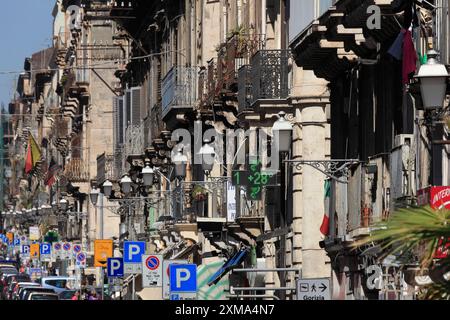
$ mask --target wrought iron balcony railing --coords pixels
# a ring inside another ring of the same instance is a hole
[[[172,109],[190,109],[194,107],[198,99],[198,73],[199,69],[196,67],[192,67],[174,66],[162,80],[162,117],[164,118]]]
[[[201,70],[199,76],[199,96],[200,102],[202,106],[207,106],[213,103],[215,98],[218,94],[217,85],[216,86],[217,80],[217,64],[216,59],[211,59],[208,63],[207,67]]]
[[[71,159],[66,165],[65,167],[64,174],[67,178],[68,179],[73,182],[88,182],[89,180],[89,167],[87,163],[88,162],[81,159]]]
[[[217,80],[216,85],[219,92],[223,90],[228,91],[236,91],[238,71],[242,66],[249,64],[251,58],[257,51],[265,49],[266,40],[265,35],[257,34],[235,34],[225,43],[222,44],[218,52],[217,71]]]
[[[288,64],[289,58],[289,50],[260,50],[251,58],[251,73],[252,95],[252,103],[265,99],[281,100],[287,98],[289,94],[288,82],[289,68]]]

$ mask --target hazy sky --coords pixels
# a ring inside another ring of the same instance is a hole
[[[0,57],[0,102],[4,102],[6,107],[9,103],[13,93],[13,83],[18,74],[3,74],[4,71],[19,71],[23,70],[24,59],[31,56],[33,53],[51,46],[52,40],[52,10],[56,0],[1,0],[2,7],[0,11],[0,38],[1,42]]]

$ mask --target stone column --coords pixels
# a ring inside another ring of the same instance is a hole
[[[293,209],[294,221],[293,225],[294,237],[294,243],[293,266],[302,265],[302,278],[330,277],[331,273],[326,252],[320,248],[319,243],[323,238],[320,229],[324,213],[324,182],[325,176],[319,171],[309,166],[303,166],[300,176],[294,169],[294,182]],[[297,68],[294,80],[294,92],[293,104],[296,109],[296,125],[294,131],[294,150],[293,155],[294,159],[311,160],[323,160],[329,157],[329,145],[327,141],[329,126],[327,124],[326,107],[329,102],[329,94],[326,81],[315,77],[312,71],[306,71]]]

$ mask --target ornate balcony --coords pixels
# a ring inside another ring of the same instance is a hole
[[[196,67],[190,67],[174,66],[167,74],[162,81],[162,119],[166,118],[170,113],[175,112],[183,113],[188,110],[192,110],[197,102],[198,96],[198,73],[199,69]]]
[[[253,54],[260,50],[265,49],[265,35],[256,34],[252,35],[244,34],[235,34],[225,43],[222,44],[218,51],[217,74],[216,90],[219,93],[237,92],[237,87],[238,71],[243,65],[248,65]]]
[[[64,175],[71,181],[77,183],[89,182],[89,168],[88,164],[84,160],[75,158],[75,159],[68,160],[70,161],[65,165]]]
[[[288,70],[289,50],[260,50],[251,58],[251,72],[252,94],[252,102],[253,104],[260,100],[282,100],[287,98],[289,94],[288,83],[289,68]]]
[[[199,76],[199,92],[200,106],[206,109],[214,103],[215,99],[218,95],[217,84],[217,64],[216,59],[211,59],[208,63],[207,67],[201,70]]]
[[[259,50],[251,59],[249,65],[244,65],[239,69],[238,86],[238,97],[239,113],[248,110],[253,110],[257,107],[261,106],[265,104],[274,105],[281,103],[287,99],[289,94],[288,80],[289,72],[288,62],[289,58],[289,50]]]

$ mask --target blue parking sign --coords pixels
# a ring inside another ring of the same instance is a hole
[[[20,238],[15,238],[14,241],[14,246],[20,246],[21,243]]]
[[[123,262],[126,263],[142,263],[142,255],[146,253],[146,244],[145,242],[133,241],[127,241],[125,242],[124,243],[124,249]]]
[[[51,253],[51,246],[52,248],[51,244],[47,243],[42,243],[40,246],[40,254],[43,255],[50,255]]]
[[[171,294],[174,293],[193,293],[197,292],[197,265],[193,264],[171,264],[170,267],[170,290]]]
[[[107,271],[108,277],[123,277],[124,275],[124,269],[123,258],[108,258],[107,261]]]

